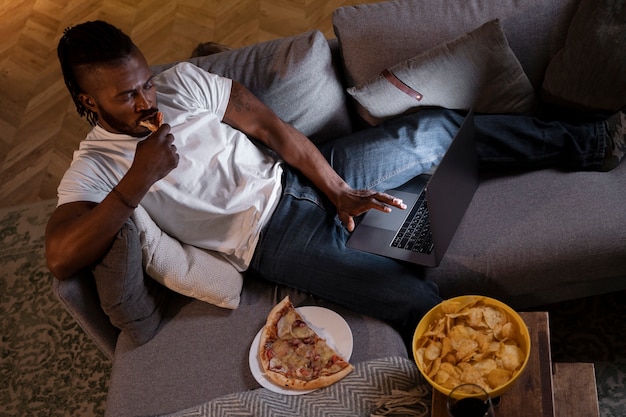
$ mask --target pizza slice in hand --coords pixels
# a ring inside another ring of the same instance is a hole
[[[287,296],[271,310],[267,318],[267,322],[261,333],[259,351],[261,366],[267,377],[281,387],[302,390],[316,389],[328,386],[342,379],[352,371],[353,367],[307,324],[296,310]]]
[[[163,114],[160,112],[156,112],[154,116],[150,119],[142,121],[139,124],[140,126],[148,128],[151,132],[153,132],[157,131],[160,126],[162,125],[163,121]]]

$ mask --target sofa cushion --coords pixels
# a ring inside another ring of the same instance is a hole
[[[398,0],[393,1],[341,7],[333,12],[333,24],[335,33],[339,41],[349,87],[363,83],[379,74],[384,69],[431,49],[445,40],[454,39],[472,30],[487,21],[499,18],[511,47],[537,91],[541,85],[547,64],[563,43],[572,17],[579,0],[558,0],[554,1],[536,0],[470,0],[466,1],[450,0]]]
[[[626,0],[583,0],[580,5],[569,29],[565,44],[551,61],[547,69],[542,87],[542,95],[547,102],[588,111],[600,111],[615,112],[626,105]]]
[[[624,183],[626,164],[622,163],[611,172],[562,172],[555,170],[542,170],[507,176],[485,174],[439,267],[426,270],[426,277],[437,282],[442,298],[475,293],[491,296],[521,310],[571,299],[585,297],[623,289],[626,282],[626,232],[622,226],[626,223],[626,211],[623,203],[626,199]]]
[[[432,106],[467,110],[472,107],[479,113],[528,113],[533,109],[534,89],[509,46],[497,18],[456,39],[443,43],[424,53],[388,68],[389,72],[401,82],[420,94],[417,98],[404,92],[393,84],[382,74],[356,87],[349,88],[348,91],[366,111],[367,121],[375,125],[382,119],[399,115],[405,112],[423,107]]]
[[[346,321],[351,329],[354,346],[350,362],[356,364],[372,359],[390,356],[409,357],[404,343],[399,333],[387,324],[293,289],[275,285],[254,276],[247,276],[239,308],[231,311],[174,294],[169,301],[167,310],[157,335],[148,343],[139,347],[133,346],[123,332],[119,337],[114,358],[107,399],[107,415],[119,417],[132,416],[157,415],[174,412],[200,404],[223,395],[260,388],[250,369],[249,363],[250,347],[256,335],[265,323],[267,315],[273,306],[288,294],[295,306],[314,305],[328,308],[340,314]]]
[[[92,270],[102,308],[109,318],[112,324],[127,334],[134,344],[139,345],[144,344],[152,338],[161,321],[164,302],[164,293],[163,288],[150,278],[145,276],[142,266],[142,255],[138,232],[133,221],[129,219],[117,234],[110,249],[101,261],[94,266]]]
[[[239,305],[243,282],[243,276],[224,258],[215,252],[182,243],[161,230],[151,218],[144,208],[140,206],[135,209],[132,217],[138,228],[144,268],[149,275],[164,286],[178,293],[210,303],[220,307],[235,309]]]
[[[293,125],[315,142],[319,143],[351,132],[351,124],[346,104],[346,98],[333,61],[329,44],[321,32],[313,31],[290,37],[269,41],[217,54],[189,59],[189,61],[208,71],[236,80],[245,86],[276,113],[283,120]],[[153,67],[156,72],[166,69],[174,64]]]

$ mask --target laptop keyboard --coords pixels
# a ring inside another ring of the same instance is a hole
[[[392,241],[390,246],[427,254],[431,253],[434,247],[430,225],[428,210],[426,202],[426,193],[421,193],[420,197],[407,217],[404,223],[401,227]]]

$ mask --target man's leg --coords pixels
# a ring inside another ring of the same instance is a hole
[[[607,143],[607,131],[605,122],[568,122],[542,119],[523,115],[477,115],[475,119],[477,150],[481,168],[538,169],[556,167],[571,170],[599,170],[604,160]]]
[[[406,329],[413,329],[421,316],[440,301],[436,285],[422,277],[422,267],[401,263],[390,259],[346,248],[348,233],[334,214],[334,208],[311,187],[306,179],[298,178],[297,174],[287,171],[285,193],[275,213],[263,232],[250,267],[251,271],[270,281],[298,288],[361,313],[392,322]]]
[[[347,182],[355,188],[384,190],[400,185],[418,174],[427,172],[439,163],[463,120],[463,113],[440,109],[429,109],[387,121],[376,127],[363,130],[323,145],[322,150],[332,165]],[[592,120],[584,122],[557,121],[522,115],[489,115],[475,114],[477,153],[482,168],[514,169],[536,169],[555,167],[571,170],[601,170],[606,155],[610,132],[605,121]]]
[[[332,166],[349,185],[356,189],[372,189],[383,191],[403,184],[417,175],[428,172],[438,165],[465,117],[455,111],[434,109],[389,120],[375,127],[365,129],[323,145],[321,149]]]

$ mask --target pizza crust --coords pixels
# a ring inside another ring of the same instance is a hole
[[[353,371],[353,366],[349,365],[338,372],[327,376],[323,376],[307,381],[293,378],[289,378],[280,373],[271,371],[266,372],[266,376],[276,384],[284,388],[288,388],[298,390],[309,390],[323,388],[331,385],[339,381]]]
[[[148,128],[151,132],[156,132],[163,122],[163,115],[161,112],[157,112],[153,118],[154,119],[145,120],[140,122],[139,124],[140,126]]]
[[[266,324],[262,330],[259,345],[259,356],[262,368],[269,380],[282,387],[301,390],[317,389],[328,386],[342,379],[355,368],[350,364],[335,351],[307,325],[292,304],[287,296],[270,311],[267,318]],[[323,368],[316,370],[323,375],[310,377],[302,374],[312,372],[313,361],[294,353],[294,349],[298,351],[307,351],[322,359]],[[304,366],[301,368],[290,366],[290,360],[300,360]],[[285,375],[300,371],[300,375]],[[289,353],[284,356],[283,351],[289,348]],[[301,329],[304,325],[307,329]]]

